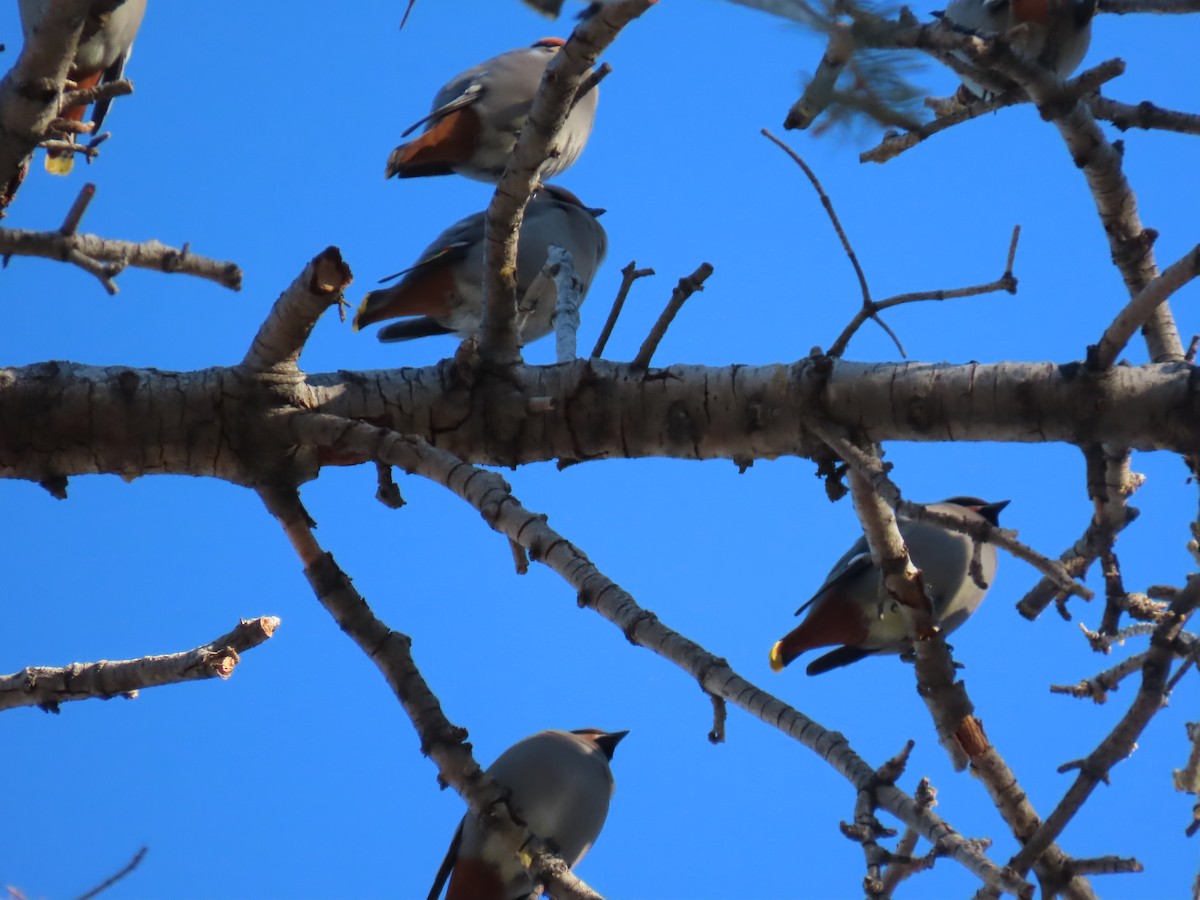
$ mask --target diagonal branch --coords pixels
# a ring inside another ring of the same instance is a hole
[[[516,323],[516,263],[517,239],[526,206],[540,179],[540,170],[552,152],[553,142],[566,120],[576,94],[589,69],[626,24],[646,11],[657,0],[610,0],[577,26],[571,37],[549,64],[505,171],[492,198],[485,219],[484,252],[484,294],[486,309],[482,330],[481,355],[485,360],[508,366],[520,361]]]
[[[507,806],[507,792],[483,772],[473,758],[466,730],[450,723],[411,656],[411,637],[392,630],[378,618],[331,556],[321,548],[312,532],[313,524],[294,489],[262,488],[258,492],[266,508],[280,523],[300,559],[316,597],[341,628],[378,668],[410,719],[421,741],[421,751],[438,765],[439,777],[461,794],[488,829],[514,853],[530,853],[532,870],[556,896],[569,900],[602,900],[598,895],[572,874],[566,864],[555,856],[545,842],[514,821]]]
[[[1103,371],[1112,367],[1128,342],[1139,328],[1151,317],[1156,309],[1174,294],[1200,274],[1200,244],[1198,244],[1141,289],[1118,314],[1105,331],[1097,345],[1088,349],[1088,365],[1095,371]]]
[[[829,730],[738,675],[727,663],[666,626],[652,613],[640,607],[632,597],[600,572],[582,551],[547,525],[545,518],[523,507],[500,476],[466,463],[420,439],[334,416],[314,413],[292,414],[289,433],[297,440],[398,466],[443,485],[479,510],[487,525],[525,547],[533,560],[546,564],[577,590],[580,604],[591,608],[621,629],[627,639],[668,659],[696,679],[706,693],[720,697],[797,740],[817,754],[859,789],[873,776],[873,770],[850,747],[844,736]],[[1025,895],[1031,887],[994,866],[973,842],[965,840],[944,821],[893,786],[879,789],[880,807],[911,826],[986,883],[1013,894]]]
[[[1173,644],[1200,601],[1200,576],[1189,576],[1187,585],[1172,602],[1167,615],[1152,636],[1142,669],[1143,675],[1139,692],[1122,719],[1088,757],[1078,763],[1079,774],[1058,805],[1010,862],[1010,867],[1023,874],[1052,843],[1069,823],[1099,783],[1107,780],[1110,769],[1131,754],[1140,735],[1150,720],[1163,706],[1168,674],[1174,657]]]
[[[873,485],[872,472],[886,477],[879,457],[832,434],[828,444],[851,467],[848,477],[850,491],[875,564],[880,568],[887,592],[902,604],[915,651],[915,673],[918,691],[930,712],[940,741],[957,771],[970,764],[974,773],[980,777],[1014,836],[1021,841],[1042,823],[1010,767],[987,738],[962,681],[957,679],[954,662],[942,634],[933,627],[931,609],[920,572],[912,563],[891,507]],[[1049,845],[1038,859],[1037,874],[1042,880],[1049,877],[1068,884],[1073,897],[1093,896],[1086,882],[1071,877],[1065,870],[1071,859],[1056,845]],[[988,884],[983,891],[994,893],[994,886]]]
[[[270,638],[281,622],[275,616],[241,621],[232,631],[192,650],[173,654],[118,661],[104,661],[60,667],[28,667],[14,674],[0,677],[0,710],[26,706],[36,706],[46,711],[57,713],[63,702],[97,698],[106,700],[120,695],[132,700],[140,689],[217,677],[227,680],[240,660],[240,653],[258,646]]]

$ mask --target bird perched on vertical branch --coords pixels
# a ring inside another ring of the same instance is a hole
[[[770,667],[778,672],[810,648],[843,645],[807,665],[807,674],[816,675],[875,654],[900,653],[910,646],[907,623],[898,601],[887,594],[879,568],[872,561],[868,544],[864,535],[836,563],[815,595],[795,612],[810,611],[801,624],[770,648]],[[898,516],[898,526],[914,565],[921,570],[936,626],[946,635],[954,631],[978,608],[993,580],[997,564],[995,546],[983,542],[979,547],[979,582],[972,577],[971,568],[976,546],[972,538],[929,523]],[[929,506],[930,511],[955,513],[970,520],[998,525],[998,514],[1010,501],[988,502],[972,497],[955,497]]]
[[[487,770],[487,774],[509,791],[508,803],[513,815],[539,837],[551,843],[565,863],[572,868],[587,854],[604,825],[615,784],[610,766],[615,747],[628,732],[608,733],[591,728],[568,732],[547,729],[510,746]],[[519,900],[538,890],[514,853],[487,835],[474,815],[469,812],[460,823],[427,899],[437,900],[449,876],[446,900]]]
[[[355,331],[388,318],[419,317],[383,327],[377,335],[382,342],[400,341],[433,335],[454,333],[463,338],[480,334],[484,315],[483,276],[485,212],[478,212],[450,226],[429,245],[414,265],[390,278],[401,278],[395,285],[366,294],[352,322]],[[572,254],[574,271],[581,283],[581,303],[598,268],[606,256],[607,235],[597,219],[605,210],[586,207],[573,193],[554,185],[544,185],[530,200],[519,233],[516,271],[518,306],[528,312],[518,337],[524,345],[551,332],[557,299],[554,280],[539,278],[551,245],[557,244]]]
[[[477,180],[494,183],[500,180],[548,64],[566,42],[559,38],[543,38],[529,47],[505,52],[456,76],[435,95],[431,113],[410,127],[402,137],[424,124],[426,130],[417,138],[395,148],[389,156],[384,177],[408,178],[456,173]],[[555,141],[556,155],[549,160],[541,174],[546,181],[571,166],[583,150],[593,125],[599,92],[598,85],[576,101]]]
[[[1097,6],[1096,0],[953,0],[941,15],[959,29],[986,36],[1004,35],[1019,26],[1024,26],[1013,41],[1013,47],[1026,56],[1049,68],[1061,77],[1066,78],[1080,65],[1090,45],[1091,25]],[[983,98],[988,92],[981,86],[964,76],[963,84],[971,94]]]
[[[96,0],[88,13],[68,76],[76,89],[85,89],[120,80],[145,12],[146,0],[127,0],[117,3],[112,0]],[[31,38],[49,4],[49,0],[19,0],[19,10],[26,41]],[[74,153],[68,150],[52,149],[47,151],[45,166],[50,173],[61,175],[69,174],[73,167]],[[102,99],[95,104],[92,115],[93,134],[99,131],[111,103],[111,99]],[[82,104],[60,111],[59,118],[82,123],[88,105]]]

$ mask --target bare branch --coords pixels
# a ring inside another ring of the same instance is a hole
[[[152,239],[141,243],[99,237],[95,235],[0,228],[0,257],[31,256],[69,262],[100,278],[110,293],[117,293],[110,279],[129,266],[171,273],[177,272],[203,278],[234,290],[241,289],[242,272],[235,263],[222,261],[192,254],[186,245],[181,249],[175,249]]]
[[[1095,559],[1110,551],[1118,533],[1138,517],[1138,511],[1127,505],[1128,498],[1144,483],[1144,476],[1131,471],[1129,451],[1124,448],[1098,444],[1083,449],[1087,466],[1087,488],[1094,505],[1093,517],[1081,538],[1059,556],[1064,568],[1073,577],[1083,577]],[[1059,585],[1044,577],[1018,603],[1016,609],[1023,616],[1033,621],[1057,597],[1062,596]]]
[[[76,900],[90,900],[114,885],[134,871],[140,864],[148,852],[148,847],[142,846],[135,854],[129,862],[123,868],[94,888],[79,896]]]
[[[1200,576],[1189,576],[1187,587],[1174,599],[1167,616],[1156,629],[1145,657],[1142,682],[1138,694],[1123,718],[1079,766],[1079,774],[1058,805],[1010,862],[1010,867],[1023,874],[1052,843],[1072,819],[1100,781],[1107,781],[1110,768],[1129,756],[1144,728],[1163,705],[1165,687],[1173,656],[1172,644],[1200,601]]]
[[[603,329],[590,355],[593,358],[601,357],[625,303],[628,294],[634,281],[643,277],[654,275],[655,271],[651,268],[637,269],[635,261],[631,260],[622,271],[623,279]]]
[[[297,366],[298,358],[318,318],[330,306],[341,301],[343,293],[354,277],[337,247],[330,246],[311,260],[300,275],[280,296],[253,341],[241,364],[258,373],[268,373],[298,383],[303,377]]]
[[[1196,245],[1149,283],[1126,305],[1107,328],[1096,346],[1088,348],[1088,365],[1095,371],[1102,371],[1112,367],[1128,342],[1159,306],[1200,274],[1200,245]]]
[[[675,317],[686,301],[694,292],[703,290],[704,283],[714,270],[712,265],[706,262],[700,265],[691,275],[680,279],[667,304],[647,336],[634,359],[629,363],[632,370],[644,370],[648,367],[654,353]]]
[[[484,291],[486,310],[479,352],[485,360],[508,366],[520,360],[516,322],[516,257],[517,239],[526,206],[540,179],[540,170],[552,151],[552,144],[563,125],[586,72],[626,24],[646,11],[657,0],[609,0],[593,15],[581,22],[565,45],[549,64],[505,171],[495,191],[485,218],[484,255],[485,266]]]
[[[228,679],[240,660],[240,653],[258,646],[270,638],[281,621],[275,616],[241,621],[232,631],[192,650],[173,654],[118,661],[104,661],[60,667],[28,667],[14,674],[0,677],[0,710],[26,706],[36,706],[46,711],[57,713],[63,702],[97,698],[106,700],[120,695],[132,700],[140,689],[213,678]]]
[[[392,630],[378,618],[328,552],[323,551],[312,532],[311,520],[293,489],[263,488],[258,493],[268,511],[279,521],[301,561],[315,595],[341,628],[379,669],[421,738],[421,751],[436,763],[441,781],[453,787],[479,816],[487,828],[516,854],[523,848],[533,855],[533,872],[557,895],[572,900],[594,900],[598,895],[575,877],[560,859],[557,866],[545,842],[512,819],[505,790],[482,771],[473,758],[466,730],[451,724],[411,656],[411,637]]]
[[[420,439],[323,414],[295,413],[294,433],[304,441],[400,466],[443,485],[478,509],[488,525],[528,549],[532,559],[549,566],[577,590],[579,602],[611,621],[631,642],[652,650],[687,671],[707,693],[721,697],[811,749],[858,788],[874,774],[840,734],[832,732],[739,676],[728,664],[666,626],[655,615],[640,607],[631,596],[601,573],[582,551],[547,525],[544,518],[522,507],[500,476],[467,464]],[[913,799],[894,787],[879,790],[880,806],[911,826],[982,880],[1013,894],[1026,895],[1032,887],[992,865],[973,842],[965,840],[931,811],[919,809]]]
[[[1029,98],[1018,87],[994,94],[986,99],[972,97],[966,104],[956,101],[930,101],[937,113],[937,118],[901,133],[887,136],[875,147],[860,154],[860,162],[885,163],[934,135],[955,126],[1001,109],[1029,102]],[[1066,83],[1068,92],[1084,98],[1096,108],[1097,97],[1090,96],[1103,84],[1124,74],[1126,66],[1122,59],[1109,59],[1081,73]],[[1109,118],[1097,111],[1098,118]]]
[[[1106,702],[1108,692],[1117,689],[1122,680],[1135,672],[1140,671],[1145,664],[1148,651],[1130,657],[1089,679],[1085,679],[1076,685],[1051,685],[1050,692],[1056,694],[1064,694],[1079,698],[1089,698],[1099,705]]]

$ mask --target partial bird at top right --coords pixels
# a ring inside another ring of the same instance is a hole
[[[1060,77],[1066,78],[1077,69],[1087,52],[1090,42],[1092,20],[1096,11],[1096,0],[952,0],[942,15],[951,23],[961,29],[984,36],[1004,35],[1018,26],[1025,26],[1013,39],[1013,47],[1021,53],[1052,69]],[[986,97],[989,92],[973,81],[964,77],[963,84],[970,93],[978,97]]]

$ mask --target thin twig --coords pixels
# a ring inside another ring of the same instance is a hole
[[[633,283],[637,279],[656,274],[653,268],[636,269],[636,261],[632,260],[621,270],[623,279],[603,329],[590,355],[592,359],[601,357],[617,321]]]
[[[148,852],[148,847],[142,846],[135,854],[129,862],[123,868],[100,884],[76,898],[76,900],[91,900],[127,876],[138,867]]]
[[[647,336],[637,354],[630,364],[631,369],[642,370],[648,368],[654,353],[675,317],[686,301],[694,292],[703,290],[704,283],[712,274],[714,270],[712,265],[706,262],[700,265],[691,275],[680,279],[666,306]]]

